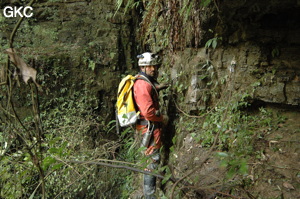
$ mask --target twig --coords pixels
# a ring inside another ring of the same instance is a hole
[[[0,103],[0,107],[1,111],[2,111],[8,115],[9,116],[15,118],[15,115],[14,115],[10,113],[5,109],[3,108],[1,104]]]
[[[64,187],[54,198],[55,199],[61,195],[66,189],[74,184],[77,180],[81,179],[85,176],[87,176],[85,175],[89,172],[87,171],[83,174],[78,176],[80,177],[78,178]]]
[[[201,116],[193,115],[191,115],[185,112],[181,109],[180,108],[173,97],[172,98],[174,103],[177,109],[178,110],[183,114],[188,117],[195,118],[204,118],[202,117],[206,116],[206,114]]]
[[[21,17],[18,21],[12,32],[10,36],[9,43],[10,48],[13,48],[13,43],[14,37],[16,33],[24,18],[25,17]],[[27,6],[32,6],[35,1],[36,0],[31,0]]]
[[[152,172],[147,171],[140,169],[132,167],[129,166],[112,164],[108,163],[91,161],[78,161],[68,160],[64,160],[56,159],[65,163],[83,164],[85,164],[98,165],[115,168],[120,169],[125,169],[145,174],[154,176],[161,179],[163,179],[166,177],[163,175]],[[174,183],[176,182],[178,183],[182,181],[177,181],[176,180],[173,175],[166,181],[170,181]],[[120,163],[124,163],[126,162],[122,162],[113,160],[102,160],[106,162]],[[187,184],[190,185],[189,183],[185,182],[182,183],[185,185]],[[133,164],[131,163],[125,163],[128,164]]]
[[[173,97],[172,98],[176,108],[178,109],[176,110],[178,110],[186,116],[188,117],[195,118],[203,118],[213,111],[218,105],[221,101],[220,99],[214,106],[214,108],[213,108],[209,111],[200,116],[195,115],[191,115],[187,113],[181,109],[180,108]],[[223,92],[220,94],[223,95],[223,93],[228,87],[230,78],[227,82],[226,80],[226,84],[224,88],[223,87]]]
[[[93,161],[101,161],[108,162],[117,163],[126,164],[134,166],[137,166],[133,163],[127,162],[115,160],[101,159],[97,159]]]
[[[281,169],[286,169],[293,170],[300,171],[300,169],[290,167],[284,166],[270,165],[269,166]]]
[[[220,13],[220,10],[216,2],[216,0],[213,0],[213,1],[218,13]]]
[[[171,195],[170,199],[173,199],[173,195],[175,188],[178,184],[180,182],[184,179],[190,175],[195,172],[202,167],[202,166],[209,158],[209,157],[211,154],[216,144],[217,140],[218,136],[219,138],[220,130],[215,137],[214,140],[214,142],[209,151],[206,155],[203,161],[196,167],[181,178],[175,182],[173,186],[172,187],[171,191]]]
[[[39,172],[40,176],[41,183],[42,187],[42,197],[43,199],[46,197],[45,184],[45,178],[43,168],[42,170],[40,162],[42,158],[38,158],[37,155],[33,154],[31,150],[27,144],[26,147],[28,149],[28,153],[29,153],[33,161],[33,163],[37,168]],[[11,96],[12,88],[11,83],[9,80],[10,85],[8,86],[9,88],[8,101],[11,105],[12,109],[17,120],[25,130],[27,132],[28,132],[26,128],[21,121],[16,112],[12,103]],[[13,45],[14,37],[24,18],[25,17],[21,17],[18,21],[13,30],[11,34],[10,33],[9,44],[10,48],[13,48]],[[27,6],[32,6],[36,0],[31,0]],[[34,103],[33,102],[33,107],[34,111],[37,111],[36,107],[35,109],[36,104]],[[36,121],[37,128],[39,128],[40,127],[38,123]],[[9,62],[9,57],[7,56],[8,64]],[[40,141],[39,139],[39,144],[41,144]],[[33,98],[33,94],[32,92],[32,96]]]
[[[210,192],[219,194],[230,197],[231,198],[237,199],[241,199],[241,197],[238,197],[231,194],[218,191],[210,188],[200,187],[201,188],[192,186],[186,186],[186,188],[188,188],[198,190],[208,190]]]
[[[103,162],[87,161],[78,161],[68,160],[64,160],[64,162],[78,164],[84,164],[99,165],[109,167],[120,169],[125,169],[149,175],[152,175],[159,178],[164,179],[164,176],[159,174],[147,171],[144,171],[144,170],[132,167],[123,165],[112,164]],[[62,160],[57,159],[60,161]],[[172,179],[169,180],[173,181]],[[116,162],[114,161],[113,161],[111,162]],[[106,159],[105,161],[107,161]]]
[[[42,181],[40,182],[39,183],[37,186],[34,190],[32,194],[31,195],[32,197],[33,195],[34,197],[35,193],[39,187],[42,183]],[[45,179],[53,173],[56,172],[54,171],[56,170],[52,171],[45,176],[44,179]]]

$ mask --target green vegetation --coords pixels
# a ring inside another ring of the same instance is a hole
[[[211,39],[210,39],[206,42],[205,47],[208,48],[212,47],[214,50],[217,46],[218,44],[219,43],[217,42],[222,40],[222,37],[215,37]]]
[[[35,18],[23,20],[16,32],[13,43],[15,48],[22,48],[21,57],[29,64],[37,64],[39,69],[37,80],[42,86],[43,92],[38,92],[31,80],[28,86],[24,84],[21,79],[17,82],[12,79],[15,68],[11,63],[7,66],[8,57],[2,50],[9,48],[8,41],[14,24],[14,20],[3,18],[1,14],[0,22],[1,30],[0,75],[1,84],[0,91],[0,172],[2,176],[0,180],[0,198],[62,198],[118,198],[121,192],[120,188],[124,185],[129,172],[95,165],[96,164],[72,163],[71,161],[97,162],[115,159],[134,162],[128,158],[136,157],[127,153],[132,137],[122,137],[118,139],[112,136],[112,123],[99,113],[105,106],[89,88],[90,84],[94,82],[89,78],[82,82],[70,81],[70,68],[66,60],[68,56],[64,54],[68,46],[59,47],[56,43],[58,38],[58,29],[51,24],[31,25],[36,23]],[[95,63],[85,51],[85,56],[79,66],[86,64],[90,70],[95,71]],[[128,195],[129,191],[124,191],[123,195]],[[44,13],[52,10],[45,8]],[[58,53],[53,55],[55,47]],[[54,13],[51,17],[58,17]],[[36,55],[41,59],[36,59]],[[50,2],[59,2],[55,0]],[[26,50],[31,48],[30,52]],[[122,151],[117,153],[118,149]]]
[[[124,184],[129,172],[122,171],[94,165],[78,164],[74,164],[67,161],[95,161],[108,160],[116,157],[119,160],[133,162],[133,154],[127,153],[133,141],[132,134],[126,131],[119,140],[113,139],[109,139],[113,122],[108,123],[95,112],[98,108],[99,100],[85,89],[79,90],[66,88],[60,83],[64,83],[57,80],[50,89],[55,88],[59,83],[60,85],[60,91],[54,94],[51,100],[41,97],[39,109],[40,113],[40,120],[35,120],[36,115],[29,110],[36,105],[35,101],[28,101],[23,108],[29,113],[24,114],[14,105],[4,108],[8,98],[5,97],[1,99],[1,108],[7,114],[1,115],[0,141],[1,143],[1,161],[0,165],[2,177],[0,181],[1,191],[0,196],[6,198],[34,198],[43,196],[49,198],[59,198],[63,195],[66,198],[74,198],[79,197],[92,198],[102,198],[109,197],[113,198],[119,196],[120,188],[112,188],[125,186]],[[23,85],[21,88],[14,88],[12,97],[13,101],[30,87]],[[46,84],[54,78],[56,69],[52,73],[48,73],[49,77],[43,79]],[[7,89],[2,88],[0,93],[4,96],[8,96]],[[31,93],[28,98],[20,99],[23,103],[26,99],[31,100]],[[15,117],[20,117],[20,121],[14,121]],[[121,152],[116,154],[119,147]],[[16,109],[16,114],[11,110]],[[4,119],[4,117],[12,119],[10,120]],[[62,69],[59,66],[57,70]],[[34,93],[32,97],[36,97]]]
[[[138,38],[143,46],[152,46],[153,51],[159,51],[163,49],[173,51],[177,49],[181,49],[187,46],[199,47],[202,39],[202,34],[200,29],[202,20],[200,15],[212,15],[211,10],[202,8],[209,8],[215,2],[211,0],[204,0],[200,1],[192,0],[170,1],[150,1],[146,2],[129,0],[128,1],[118,0],[116,3],[116,10],[115,14],[122,9],[124,14],[133,10],[143,15],[142,21],[138,31],[139,35]],[[213,47],[221,37],[220,37],[212,41]],[[169,26],[165,27],[167,23]],[[199,11],[203,11],[203,14]]]
[[[172,194],[182,199],[188,191],[209,190],[210,193],[224,188],[228,193],[247,188],[252,183],[258,183],[252,179],[264,178],[257,174],[251,174],[255,168],[250,164],[262,165],[262,161],[266,161],[265,152],[258,144],[268,145],[268,151],[283,153],[281,145],[297,143],[292,140],[280,140],[284,137],[280,133],[266,141],[265,137],[272,134],[287,119],[263,106],[252,107],[252,99],[256,91],[267,83],[274,83],[281,69],[271,61],[281,57],[281,45],[268,47],[267,51],[269,64],[256,62],[256,56],[265,61],[264,54],[257,50],[245,51],[245,55],[239,54],[238,61],[244,56],[248,56],[247,63],[237,69],[250,70],[249,75],[257,79],[248,82],[247,91],[236,87],[234,74],[226,74],[226,66],[231,58],[231,51],[227,53],[225,45],[222,54],[215,53],[210,50],[222,47],[228,40],[221,30],[203,30],[203,25],[213,28],[218,23],[223,23],[212,17],[218,15],[217,1],[207,0],[198,1],[194,0],[164,1],[116,0],[115,10],[108,13],[106,17],[100,16],[109,9],[96,1],[82,2],[71,2],[77,12],[81,10],[76,5],[94,4],[92,8],[82,14],[81,19],[73,21],[74,12],[61,14],[60,9],[68,7],[63,0],[50,0],[37,7],[43,21],[39,24],[35,18],[23,20],[16,32],[13,45],[21,51],[21,58],[38,70],[37,82],[42,85],[42,91],[38,91],[33,83],[25,84],[14,75],[15,67],[11,64],[3,50],[9,48],[9,39],[17,19],[7,19],[0,15],[0,42],[2,47],[0,58],[0,198],[127,198],[132,197],[132,193],[141,187],[139,174],[131,172],[131,168],[142,170],[149,160],[141,155],[142,148],[138,148],[133,128],[121,129],[121,134],[115,134],[114,105],[113,93],[119,78],[133,68],[132,56],[136,50],[146,49],[164,53],[162,82],[170,83],[171,87],[161,92],[163,113],[171,113],[167,136],[169,147],[165,146],[161,151],[165,159],[158,172],[164,193],[160,193],[161,198],[167,198]],[[199,173],[208,159],[200,156],[206,152],[209,158],[217,162],[217,170],[225,170],[225,175],[219,175],[216,183],[201,184],[203,174],[192,176]],[[141,17],[134,24],[140,24],[137,30],[133,27],[129,30],[125,27],[131,11]],[[189,101],[187,95],[196,90],[195,101]],[[243,52],[242,42],[236,45],[234,37],[232,48],[239,46],[238,51]],[[95,18],[106,19],[107,23],[97,24]],[[191,89],[191,80],[197,78],[195,87]],[[179,65],[173,64],[180,59],[188,59]],[[193,148],[184,149],[186,142],[190,142]],[[294,83],[298,81],[298,76],[291,73]],[[83,29],[75,29],[83,24],[89,24]],[[186,157],[188,161],[176,158],[180,155]],[[109,42],[101,40],[105,35],[109,38]],[[139,49],[127,50],[132,47],[137,45]],[[171,183],[181,178],[182,182]],[[118,38],[119,31],[124,38]],[[113,48],[106,48],[109,43]],[[293,130],[294,135],[300,130]],[[271,185],[271,178],[266,180]],[[120,62],[128,64],[124,67]],[[269,171],[274,171],[275,165]]]
[[[213,148],[211,155],[216,154],[216,156],[220,161],[219,165],[227,170],[226,180],[222,183],[227,183],[233,186],[241,185],[245,182],[240,180],[239,176],[243,179],[247,180],[247,176],[250,175],[248,165],[249,160],[261,152],[255,148],[257,142],[259,142],[268,134],[272,131],[276,130],[280,124],[284,122],[287,119],[262,107],[253,112],[246,111],[251,104],[247,101],[249,94],[238,95],[240,94],[235,94],[231,97],[230,92],[223,96],[218,104],[213,108],[197,115],[191,115],[185,114],[180,116],[179,120],[176,126],[176,131],[181,133],[173,138],[173,143],[174,145],[170,151],[173,153],[180,151],[182,146],[180,141],[188,135],[192,137],[194,143],[201,148]],[[192,182],[192,184],[198,184],[198,179]],[[211,188],[219,185],[211,185]],[[234,178],[239,180],[233,180]]]

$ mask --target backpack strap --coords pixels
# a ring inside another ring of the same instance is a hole
[[[140,79],[145,81],[149,83],[153,88],[157,96],[159,96],[158,92],[155,86],[146,76],[140,74],[136,76],[136,79]]]
[[[136,78],[136,77],[129,75],[125,77],[120,84],[123,83],[121,88],[119,85],[118,90],[118,97],[120,95],[123,89],[126,85],[126,82],[131,81],[133,81],[134,82]],[[130,90],[132,88],[133,84],[131,84],[129,89],[127,90]]]

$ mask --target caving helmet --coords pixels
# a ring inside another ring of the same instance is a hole
[[[142,54],[137,56],[138,60],[138,65],[141,66],[157,65],[161,64],[159,62],[159,56],[153,53],[147,52],[146,52]]]

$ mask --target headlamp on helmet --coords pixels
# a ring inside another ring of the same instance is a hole
[[[138,60],[139,58],[138,65],[141,66],[146,66],[155,65],[159,65],[159,56],[155,54],[148,52],[146,52],[142,54],[137,56]]]

